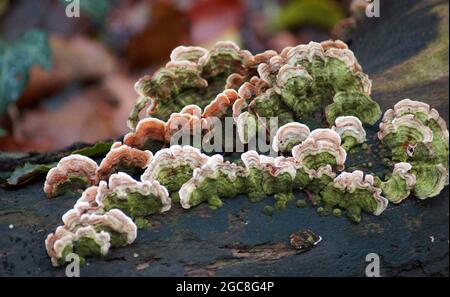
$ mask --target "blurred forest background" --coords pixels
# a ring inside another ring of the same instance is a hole
[[[270,49],[281,51],[284,47],[331,38],[338,38],[350,43],[348,36],[363,17],[367,1],[361,0],[80,0],[80,18],[67,18],[65,11],[70,1],[62,0],[0,0],[0,151],[45,152],[62,148],[77,142],[93,143],[100,140],[118,138],[127,132],[126,121],[137,96],[134,90],[134,84],[140,76],[152,73],[168,61],[171,50],[179,45],[196,45],[208,48],[218,40],[231,40],[254,53]]]

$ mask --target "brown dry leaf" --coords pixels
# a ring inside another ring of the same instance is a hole
[[[39,67],[33,67],[30,74],[30,80],[27,87],[19,100],[18,107],[28,106],[43,97],[49,95],[73,81],[85,81],[99,79],[115,71],[118,67],[118,63],[115,57],[100,43],[83,36],[77,36],[69,39],[53,35],[49,38],[52,51],[53,68],[48,72]]]
[[[14,137],[8,137],[0,138],[0,150],[40,151],[39,152],[49,151],[68,146],[75,142],[93,143],[100,140],[113,138],[125,134],[128,130],[126,123],[130,111],[135,102],[137,96],[133,86],[138,77],[128,77],[123,74],[114,74],[105,78],[99,86],[89,88],[68,98],[59,108],[52,110],[42,108],[24,112],[15,127]]]
[[[158,2],[146,7],[151,13],[149,21],[143,29],[130,38],[126,51],[129,62],[133,67],[140,68],[144,68],[149,65],[160,64],[167,61],[169,55],[172,49],[188,40],[189,30],[189,25],[188,20],[184,13],[179,10],[172,4],[163,2]]]

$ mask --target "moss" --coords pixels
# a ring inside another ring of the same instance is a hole
[[[152,214],[159,212],[163,205],[159,197],[151,195],[145,196],[141,194],[136,192],[128,193],[128,194],[126,199],[119,199],[115,193],[110,194],[106,196],[103,202],[106,211],[116,208],[122,210],[126,214],[132,217],[133,219],[144,218]]]
[[[287,203],[295,198],[292,192],[288,192],[290,193],[279,193],[274,195],[274,197],[276,201],[276,208],[277,210],[281,210],[286,208]]]
[[[372,192],[366,189],[360,189],[356,188],[355,190],[351,192],[343,191],[336,187],[331,183],[321,191],[321,194],[325,207],[331,209],[338,207],[347,210],[347,215],[349,219],[355,222],[359,222],[361,219],[361,211],[363,210],[369,213],[374,213],[377,208],[377,203],[374,197]]]
[[[337,217],[340,217],[342,214],[342,210],[338,208],[334,208],[332,211],[333,215]]]
[[[208,207],[211,209],[216,210],[222,206],[223,205],[223,201],[217,196],[213,195],[215,196],[211,196],[208,200]]]
[[[293,182],[293,189],[303,189],[307,187],[309,185],[311,181],[309,175],[305,172],[303,168],[302,168],[297,169],[297,170],[295,178]]]
[[[297,199],[296,206],[299,208],[305,208],[307,205],[306,201],[303,199],[299,199],[298,201]]]
[[[151,224],[147,219],[140,217],[134,219],[134,222],[139,229],[147,229],[151,227]]]
[[[318,207],[316,210],[317,213],[321,216],[326,215],[326,212],[324,207]]]
[[[274,176],[269,173],[270,172],[265,172],[262,172],[262,188],[265,194],[270,195],[272,195],[278,193],[289,193],[292,189],[292,180],[293,182],[291,175],[288,173],[284,173],[277,175],[279,176]]]
[[[307,168],[316,170],[321,167],[327,165],[331,165],[333,168],[337,164],[335,156],[327,152],[322,152],[320,153],[315,155],[311,154],[307,154],[303,159],[303,163]]]
[[[55,191],[54,189],[55,195],[53,196],[61,196],[70,194],[81,193],[87,188],[92,185],[88,178],[81,176],[77,175],[69,174],[67,178],[63,181],[55,185]]]
[[[180,197],[178,192],[175,192],[171,193],[171,198],[172,204],[178,204],[180,201]]]
[[[101,256],[101,250],[100,246],[96,243],[94,239],[85,237],[81,237],[73,243],[73,253],[77,254],[79,256],[80,260],[80,265],[84,265],[85,263],[85,259],[89,257],[97,257]],[[66,256],[62,259],[65,259],[67,255],[66,253]]]
[[[104,231],[110,234],[110,242],[112,247],[115,248],[125,246],[127,243],[127,234],[123,233],[119,233],[111,228],[106,226],[99,225],[95,227],[96,232]]]
[[[307,190],[313,193],[318,193],[331,182],[333,181],[333,177],[332,177],[328,175],[324,174],[320,176],[320,177],[312,179],[308,185],[307,188]]]
[[[342,138],[341,136],[342,142],[341,146],[345,149],[344,150],[347,152],[352,148],[357,145],[358,145],[358,143],[357,139],[351,136],[343,136]]]
[[[161,169],[155,177],[155,179],[159,181],[161,185],[165,186],[170,194],[176,193],[181,187],[185,183],[191,178],[193,173],[193,169],[190,165],[186,164],[181,165],[172,167],[170,165],[166,167]]]
[[[275,208],[269,205],[267,205],[262,209],[262,213],[268,216],[273,216],[273,215],[275,212]]]
[[[262,184],[263,178],[263,174],[261,170],[253,168],[251,168],[248,175],[247,180],[247,190],[249,199],[253,202],[257,202],[260,201],[266,197],[266,194],[263,189]]]
[[[71,244],[69,244],[65,246],[61,254],[62,255],[60,259],[57,261],[59,261],[59,265],[63,266],[64,264],[65,266],[67,256],[72,253],[73,253],[73,245]],[[84,260],[83,258],[83,262],[84,264]],[[81,265],[81,260],[80,263]]]

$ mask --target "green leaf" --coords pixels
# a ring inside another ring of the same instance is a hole
[[[34,65],[40,65],[45,69],[51,68],[51,51],[46,33],[32,30],[25,33],[13,43],[8,43],[0,40],[0,114],[3,114],[11,103],[17,100],[27,85],[29,77],[29,70]]]
[[[9,186],[17,186],[22,185],[32,180],[37,177],[47,173],[52,167],[56,166],[56,163],[50,164],[32,164],[27,162],[22,166],[15,169],[11,175],[7,180],[6,184]]]
[[[83,155],[89,157],[104,155],[105,155],[109,152],[113,142],[97,142],[95,145],[86,147],[73,151],[72,154],[78,154]]]

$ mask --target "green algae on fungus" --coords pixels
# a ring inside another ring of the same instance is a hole
[[[294,182],[294,187],[299,189],[303,189],[313,193],[318,193],[336,177],[336,173],[335,173],[330,165],[325,165],[315,169],[310,169],[303,167],[298,168],[296,178]]]
[[[138,173],[142,172],[149,164],[152,159],[153,155],[150,151],[144,151],[124,145],[123,146],[121,142],[117,142],[112,145],[110,150],[100,164],[97,170],[97,176],[99,180],[108,180],[110,176],[114,173],[120,172],[124,172],[134,176]]]
[[[171,195],[178,192],[182,185],[188,181],[192,176],[195,168],[199,168],[207,162],[208,158],[205,154],[203,154],[196,148],[189,146],[182,146],[174,145],[169,148],[163,149],[157,152],[146,171],[142,175],[141,180],[146,181],[156,180],[168,190]]]
[[[244,117],[254,122],[254,118],[277,116],[281,125],[298,120],[308,120],[313,119],[316,113],[324,110],[329,110],[328,116],[333,119],[330,123],[334,122],[335,118],[342,115],[352,115],[360,117],[361,121],[365,123],[374,124],[382,114],[378,105],[369,97],[371,92],[371,83],[367,75],[363,73],[354,55],[342,41],[326,41],[321,43],[312,42],[308,44],[285,48],[279,55],[272,56],[266,63],[261,63],[258,67],[259,78],[253,78],[239,88],[239,94],[242,99],[232,108],[236,120],[244,121],[238,116],[250,113]],[[250,138],[254,135],[248,135],[244,138]]]
[[[351,116],[343,116],[336,118],[334,126],[331,128],[339,134],[341,138],[342,146],[347,152],[353,147],[366,141],[366,133],[363,127],[361,121],[357,117]]]
[[[347,216],[354,222],[360,222],[361,218],[361,212],[364,211],[376,215],[380,215],[386,208],[388,204],[388,200],[382,196],[381,197],[382,190],[374,185],[374,177],[371,175],[366,175],[361,171],[356,170],[351,173],[343,172],[337,177],[327,186],[320,192],[323,200],[325,210],[331,210],[337,207],[346,210]]]
[[[308,137],[310,133],[310,129],[306,125],[296,122],[292,122],[282,126],[278,129],[272,142],[272,146],[274,151],[285,152],[291,152],[293,147],[298,144],[302,142]]]
[[[288,195],[292,192],[296,173],[296,169],[294,163],[285,162],[284,157],[275,158],[261,155],[254,151],[249,151],[241,154],[241,159],[243,162],[248,173],[247,184],[248,195],[251,201],[258,201],[269,195],[280,194],[284,194]],[[278,162],[284,162],[281,164]]]
[[[238,98],[238,94],[235,90],[227,89],[218,94],[203,110],[198,105],[192,104],[186,105],[178,112],[171,113],[167,121],[163,121],[152,117],[140,120],[134,130],[125,135],[124,140],[125,144],[132,147],[142,149],[148,149],[159,145],[159,149],[163,144],[177,144],[177,140],[182,139],[187,136],[203,136],[204,140],[212,137],[215,130],[216,119],[221,119],[228,114],[231,114],[232,106]]]
[[[96,173],[98,166],[96,162],[85,156],[75,154],[62,158],[57,165],[57,166],[49,170],[47,174],[44,186],[44,191],[49,198],[55,197],[61,195],[80,192],[92,185],[97,184],[98,180]]]
[[[62,218],[65,227],[67,227],[70,231],[74,231],[81,227],[93,226],[97,232],[104,231],[110,233],[111,247],[115,248],[131,244],[136,239],[137,233],[137,228],[134,222],[119,209],[112,209],[106,212],[100,211],[89,213],[79,213],[77,209],[75,208],[65,213]]]
[[[382,113],[379,105],[368,96],[362,93],[346,91],[342,91],[335,94],[333,99],[333,103],[327,106],[325,110],[326,117],[329,124],[332,125],[338,117],[343,116],[353,116],[358,118],[361,122],[365,124],[374,125],[380,118]]]
[[[246,173],[245,168],[230,162],[224,161],[222,155],[214,155],[201,167],[194,170],[192,178],[181,187],[179,191],[180,202],[183,208],[188,209],[201,203],[207,202],[210,208],[215,209],[221,207],[223,203],[221,198],[231,198],[246,192]]]
[[[310,133],[308,137],[300,144],[295,146],[292,150],[293,157],[301,163],[305,167],[309,169],[317,169],[323,166],[329,165],[338,170],[343,170],[347,154],[341,145],[341,139],[338,133],[330,129],[316,129]]]
[[[148,181],[148,180],[140,182],[135,180],[127,174],[120,172],[121,173],[111,175],[108,183],[101,181],[99,185],[98,194],[96,198],[96,203],[106,210],[118,208],[134,219],[143,218],[155,213],[168,211],[171,207],[171,201],[167,189],[157,181]]]
[[[139,120],[139,115],[143,109],[147,107],[147,114],[167,121],[170,114],[188,104],[195,104],[203,108],[219,93],[230,86],[228,79],[231,75],[240,77],[244,80],[255,71],[258,64],[264,62],[275,53],[269,51],[255,56],[245,50],[241,50],[235,43],[228,41],[218,42],[208,51],[199,47],[191,47],[181,46],[172,50],[171,61],[152,76],[145,76],[136,83],[135,88],[139,97],[131,113],[128,124],[131,129],[135,128]],[[240,84],[234,86],[239,87]]]
[[[83,262],[86,257],[92,257],[106,255],[110,248],[110,234],[104,231],[97,232],[93,226],[82,227],[73,232],[69,230],[64,226],[59,226],[54,233],[49,234],[45,241],[46,250],[51,259],[53,266],[58,266],[63,265],[67,261],[66,258],[69,254],[74,253],[80,257],[80,261]]]
[[[394,162],[409,162],[412,166],[411,172],[416,176],[416,184],[413,191],[414,195],[420,199],[425,199],[438,195],[449,182],[449,134],[445,120],[440,116],[437,110],[433,109],[426,103],[404,99],[395,104],[394,108],[387,110],[380,125],[380,129],[378,133],[378,138],[382,141],[383,145],[389,149],[390,157]]]
[[[448,175],[448,166],[447,168],[442,164],[417,164],[413,163],[413,167],[411,171],[416,177],[417,181],[413,192],[416,197],[422,200],[439,195],[445,186],[449,184]]]
[[[395,203],[399,203],[410,196],[411,191],[416,185],[416,176],[411,173],[412,166],[409,163],[401,162],[396,164],[391,175],[389,177],[385,182],[375,181],[378,187],[380,187],[384,196],[391,202]]]
[[[119,209],[113,209],[104,213],[102,209],[98,209],[94,212],[90,213],[82,211],[78,208],[74,208],[65,213],[62,218],[64,225],[57,228],[55,232],[48,235],[45,244],[47,252],[51,258],[53,266],[59,266],[73,259],[65,259],[69,254],[73,253],[79,256],[82,264],[87,257],[95,257],[107,255],[111,247],[115,248],[127,245],[133,243],[137,236],[137,228],[133,221],[128,217]],[[92,196],[93,191],[85,196]]]

